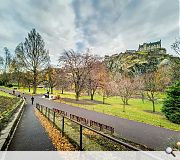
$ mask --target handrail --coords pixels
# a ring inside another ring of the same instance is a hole
[[[85,128],[86,128],[96,133],[102,135],[100,136],[106,137],[106,138],[111,140],[124,146],[132,150],[137,151],[142,151],[142,150],[135,147],[127,143],[121,141],[108,135],[94,129],[88,126],[78,122],[68,117],[69,116],[58,114],[61,116],[79,125],[84,127]],[[45,108],[47,108],[53,111],[54,112],[52,108],[46,107],[42,105],[39,105]],[[38,108],[37,104],[36,107],[37,108]],[[39,111],[41,112],[40,109]]]

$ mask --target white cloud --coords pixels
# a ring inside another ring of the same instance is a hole
[[[52,60],[53,63],[57,63],[58,55],[65,49],[73,49],[77,50],[80,49],[91,48],[93,53],[103,55],[124,51],[127,49],[137,49],[139,43],[154,41],[161,39],[164,46],[170,51],[170,46],[173,41],[178,35],[178,1],[156,0],[111,0],[67,0],[45,0],[47,1],[39,0],[1,0],[0,11],[0,19],[1,23],[0,28],[0,48],[6,46],[13,51],[18,43],[22,42],[32,28],[36,28],[38,32],[42,35],[46,43],[46,48],[49,49]]]

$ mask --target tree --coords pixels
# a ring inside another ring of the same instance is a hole
[[[167,95],[162,108],[162,112],[164,112],[164,113],[168,120],[169,120],[174,123],[180,124],[180,81],[178,81],[178,82],[174,84],[170,87],[169,88],[166,92]]]
[[[95,93],[98,87],[101,88],[99,87],[103,87],[104,83],[104,79],[105,80],[107,75],[107,71],[103,63],[99,62],[98,62],[96,63],[95,63],[91,71],[90,72],[89,77],[88,75],[87,85],[90,92],[91,100],[93,100],[94,96]]]
[[[175,41],[171,46],[174,51],[179,55],[180,55],[180,38],[176,39]]]
[[[5,53],[4,66],[4,72],[8,73],[6,72],[8,72],[11,61],[11,56],[10,52],[6,46],[4,49]]]
[[[101,86],[103,99],[103,104],[105,104],[105,99],[110,98],[108,97],[114,96],[116,92],[115,93],[116,87],[116,85],[114,81],[113,81],[109,78],[110,79],[105,79]]]
[[[0,65],[2,68],[4,61],[4,60],[2,56],[0,56]]]
[[[177,68],[180,68],[180,58],[178,57],[173,57],[171,60],[171,66],[170,70],[171,78],[171,84],[175,83],[176,82],[180,79],[180,69]]]
[[[157,86],[158,91],[163,92],[164,92],[166,88],[170,85],[172,77],[171,79],[171,73],[170,66],[166,65],[160,65],[155,73]]]
[[[133,79],[129,77],[122,75],[123,76],[118,77],[120,76],[116,77],[116,83],[117,95],[119,95],[120,96],[123,103],[123,112],[125,112],[125,106],[129,104],[128,102],[132,95],[136,93],[138,89],[138,85],[139,86],[137,82],[138,82],[136,78]]]
[[[7,47],[4,47],[4,57],[0,57],[0,64],[2,67],[2,72],[3,72],[2,76],[2,80],[5,86],[6,85],[9,83],[10,79],[9,75],[8,77],[9,73],[9,70],[11,62],[11,57],[12,57],[10,52]]]
[[[67,71],[66,72],[65,68],[60,68],[58,69],[57,70],[56,85],[57,83],[56,87],[59,89],[61,89],[61,93],[63,94],[65,89],[69,88],[68,87],[71,83],[71,78]]]
[[[50,59],[48,51],[45,48],[45,44],[40,34],[35,31],[37,30],[33,29],[32,30],[28,35],[27,39],[26,37],[24,43],[20,43],[16,48],[15,52],[17,56],[18,62],[28,71],[32,72],[33,76],[33,93],[36,94],[36,91],[38,83],[38,77],[40,70],[46,68],[49,63]]]
[[[167,67],[161,66],[159,66],[159,67],[156,71],[148,73],[144,75],[144,90],[145,90],[149,101],[151,101],[153,106],[153,112],[155,112],[155,101],[157,100],[156,96],[158,93],[159,92],[164,92],[165,89],[170,85],[171,79],[170,74]]]
[[[148,73],[144,75],[144,87],[149,101],[151,101],[153,106],[153,112],[155,112],[155,107],[156,95],[158,91],[158,85],[155,72],[151,72],[153,73]]]
[[[68,50],[70,51],[65,51],[61,57],[60,55],[59,62],[62,63],[68,72],[71,73],[72,77],[72,80],[74,84],[76,96],[76,100],[78,101],[81,93],[84,88],[85,83],[92,68],[94,63],[96,62],[96,57],[93,56],[89,54],[89,50],[87,50],[84,54],[80,54],[73,51],[74,50]]]
[[[141,96],[142,101],[144,104],[145,96],[144,83],[144,79],[143,75],[140,75],[136,77],[137,82],[138,86],[138,90]]]
[[[57,80],[57,75],[56,68],[53,68],[50,64],[47,69],[45,71],[45,81],[47,82],[47,86],[49,87],[51,95],[52,93],[53,95],[53,91],[54,87],[57,85],[57,81],[56,78]]]
[[[16,58],[17,57],[14,57],[11,62],[10,69],[10,71],[12,75],[12,79],[17,82],[18,88],[20,87],[20,81],[24,78],[21,66],[18,62]]]

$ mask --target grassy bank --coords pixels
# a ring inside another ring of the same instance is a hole
[[[19,98],[18,98],[7,93],[2,92],[1,90],[0,93],[0,130],[5,126],[9,119],[12,115],[13,111],[15,110],[17,105],[15,105],[19,102]]]

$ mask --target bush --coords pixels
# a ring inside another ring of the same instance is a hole
[[[0,86],[4,86],[5,84],[6,83],[2,80],[0,80]]]
[[[168,120],[169,120],[174,123],[180,124],[180,81],[179,81],[170,87],[169,88],[166,92],[167,96],[165,100],[164,101],[163,107],[162,108],[162,112],[164,112],[164,113]]]
[[[14,85],[10,84],[5,85],[10,88],[13,87],[13,86]]]

